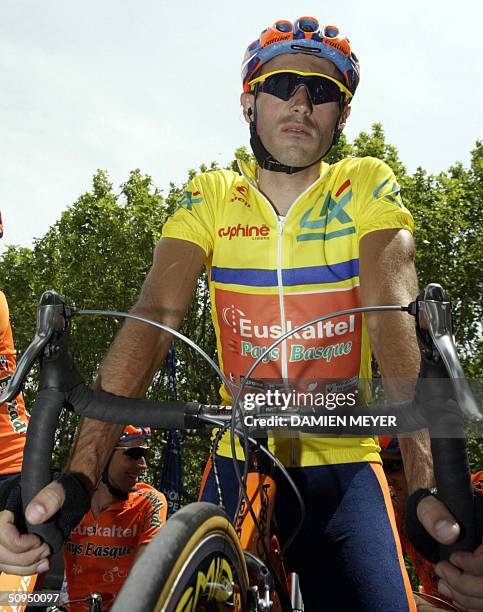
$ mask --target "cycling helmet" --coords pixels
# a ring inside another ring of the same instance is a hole
[[[243,88],[245,92],[249,91],[248,83],[253,79],[256,72],[266,63],[278,55],[290,53],[303,53],[324,58],[332,62],[343,75],[344,83],[354,96],[360,76],[359,62],[351,47],[349,40],[341,33],[338,27],[333,25],[321,26],[316,18],[305,16],[292,23],[285,20],[279,20],[270,27],[264,29],[257,40],[253,41],[247,48],[242,65],[242,74]]]
[[[344,83],[353,96],[359,83],[360,71],[359,62],[352,50],[348,39],[342,34],[337,26],[321,26],[315,18],[306,16],[300,18],[293,23],[285,20],[276,21],[273,26],[264,29],[257,40],[253,41],[247,48],[242,65],[242,79],[244,92],[250,92],[249,83],[264,64],[280,54],[302,53],[324,58],[332,62],[343,75]],[[306,166],[288,166],[279,161],[266,149],[257,132],[256,123],[256,105],[250,116],[250,144],[256,159],[262,169],[292,174],[305,169],[323,159],[338,140],[341,132],[339,125],[344,109],[344,100],[341,98],[339,115],[335,124],[332,141],[328,149],[314,162]],[[258,95],[255,88],[254,95]]]
[[[138,427],[131,425],[127,425],[124,430],[119,440],[120,442],[124,442],[136,440],[140,439],[145,440],[149,440],[151,436],[151,429],[148,427]]]

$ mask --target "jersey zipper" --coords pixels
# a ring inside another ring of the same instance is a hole
[[[286,217],[282,218],[277,214],[272,204],[258,188],[255,184],[248,180],[243,173],[244,177],[265,202],[269,207],[277,222],[277,279],[279,303],[280,321],[282,334],[286,334],[285,305],[284,301],[283,270],[283,234]],[[287,342],[285,339],[281,344],[280,358],[281,372],[281,377],[284,382],[288,379]],[[293,467],[297,466],[297,438],[291,434],[290,439],[290,466]],[[289,209],[287,217],[290,211]]]
[[[277,277],[279,300],[279,305],[281,321],[282,334],[286,333],[285,307],[283,285],[283,254],[282,250],[283,234],[285,219],[278,217],[277,258]],[[284,383],[288,377],[287,348],[287,343],[285,339],[281,344],[281,375]]]
[[[283,284],[283,235],[285,218],[278,217],[277,256],[277,276],[279,299],[279,305],[281,321],[282,334],[287,333],[286,325],[285,306]],[[287,343],[287,340],[283,340],[281,344],[281,374],[284,384],[288,379]],[[297,466],[297,437],[295,433],[291,433],[289,438],[290,442],[290,461],[291,467]]]
[[[277,280],[279,301],[280,321],[282,330],[282,334],[286,333],[285,308],[284,304],[283,281],[283,258],[282,247],[285,218],[280,218],[272,204],[264,194],[259,190],[257,185],[247,178],[239,164],[240,171],[245,179],[267,204],[272,213],[275,218],[277,225]],[[286,340],[281,343],[281,376],[284,381],[288,378],[288,370]]]
[[[295,205],[308,191],[314,187],[314,183],[301,193],[291,205],[284,218],[280,218],[272,204],[265,195],[261,192],[256,184],[246,176],[239,161],[238,166],[243,177],[247,182],[261,197],[266,202],[276,219],[278,231],[277,240],[277,278],[282,334],[286,334],[285,307],[284,302],[282,256],[283,258],[282,248],[284,224],[288,216]],[[285,339],[281,344],[281,375],[284,382],[288,379],[287,342]],[[298,437],[290,437],[290,467],[298,467],[297,454],[297,443]],[[327,171],[315,182],[320,182],[326,177],[332,167],[330,165]]]

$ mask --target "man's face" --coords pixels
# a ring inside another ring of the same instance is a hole
[[[136,460],[124,454],[124,450],[118,448],[113,451],[113,455],[109,465],[109,471],[108,473],[109,479],[113,486],[126,493],[132,490],[137,482],[140,475],[146,468],[147,464],[145,458],[141,457]],[[147,445],[145,440],[134,440],[118,444],[118,446],[125,448],[143,446]]]
[[[306,166],[317,161],[330,146],[340,111],[337,101],[313,106],[305,87],[300,86],[288,101],[282,100],[273,95],[261,92],[257,96],[257,132],[267,150],[282,163],[292,166]],[[263,66],[258,76],[274,71],[288,69],[326,74],[342,82],[341,75],[333,63],[325,59],[302,54],[285,54],[275,57]],[[241,99],[245,112],[254,105],[254,95],[243,93]],[[345,121],[351,109],[346,105],[340,125],[345,125]]]

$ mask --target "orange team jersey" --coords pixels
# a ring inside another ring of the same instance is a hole
[[[28,421],[23,397],[20,393],[11,403],[0,405],[0,476],[21,471]],[[12,331],[10,326],[8,305],[4,293],[0,291],[0,392],[3,390],[16,368],[16,355],[14,347]]]
[[[134,561],[139,546],[149,543],[165,522],[167,510],[166,498],[162,493],[145,483],[138,483],[126,501],[120,501],[108,507],[95,519],[90,510],[78,526],[74,528],[64,546],[64,562],[69,600],[85,597],[92,593],[100,593],[103,598],[103,609],[107,610],[124,583]],[[69,611],[76,612],[88,610],[87,603],[69,604]]]

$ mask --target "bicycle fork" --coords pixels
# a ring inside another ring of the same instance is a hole
[[[271,534],[272,520],[275,502],[276,484],[270,474],[273,470],[270,464],[266,464],[265,458],[257,448],[251,448],[249,459],[249,469],[245,485],[247,499],[243,498],[240,508],[235,520],[235,530],[245,554],[250,579],[252,604],[253,610],[264,612],[288,612],[292,611],[289,594],[287,576],[283,565],[281,549],[276,536]]]

